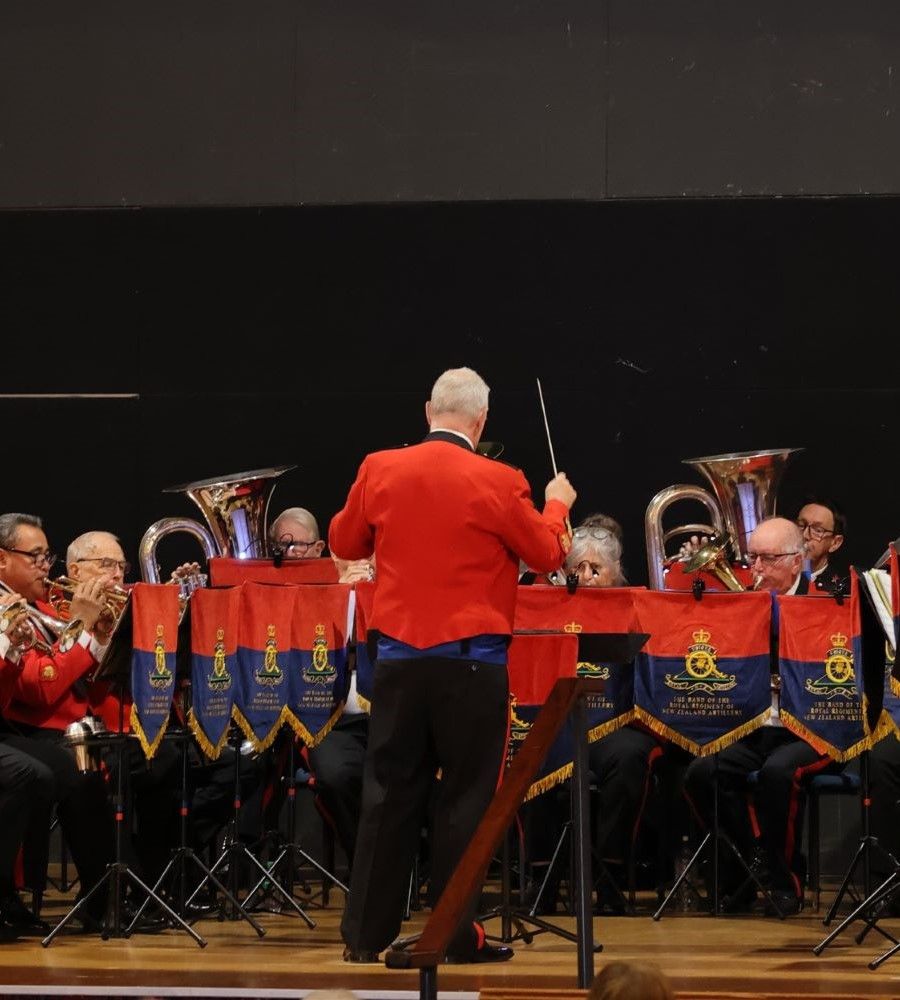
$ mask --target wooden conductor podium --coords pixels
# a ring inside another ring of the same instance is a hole
[[[385,961],[391,969],[420,969],[420,997],[424,1000],[437,1000],[437,967],[444,959],[446,950],[473,896],[479,892],[492,857],[567,717],[572,713],[575,745],[573,780],[573,826],[575,830],[575,869],[577,874],[576,923],[578,946],[578,986],[586,988],[593,978],[593,955],[595,948],[592,938],[592,885],[588,788],[587,695],[601,693],[605,682],[595,677],[565,677],[557,679],[458,865],[414,946],[407,950],[389,949]],[[578,646],[590,646],[590,654],[580,647],[577,659],[628,662],[648,639],[646,634],[620,633],[607,635],[582,635]]]

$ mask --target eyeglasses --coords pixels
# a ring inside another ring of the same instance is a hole
[[[772,565],[780,559],[800,554],[797,550],[783,553],[762,553],[748,552],[747,555],[748,560],[751,565],[758,560],[765,565]]]
[[[97,562],[103,571],[111,571],[118,568],[124,575],[129,574],[131,569],[131,563],[125,560],[117,560],[110,557],[87,557],[76,559],[75,562]]]
[[[577,528],[573,531],[573,539],[581,539],[591,537],[597,540],[604,540],[612,537],[612,533],[607,529],[600,527],[586,527],[582,526]]]
[[[597,563],[593,563],[588,560],[583,560],[574,568],[574,572],[578,575],[586,574],[589,571],[592,577],[598,577],[606,567]]]
[[[57,560],[57,556],[47,550],[35,549],[37,550],[26,551],[15,548],[4,548],[4,551],[21,555],[29,559],[34,566],[38,566],[42,562],[46,564],[48,568],[53,566]]]
[[[284,536],[279,541],[279,546],[286,556],[304,556],[311,549],[317,545],[319,540],[307,541],[294,541],[293,536]]]
[[[797,525],[803,533],[809,532],[810,536],[817,540],[821,540],[827,535],[835,535],[834,531],[825,528],[817,524],[812,524],[801,519],[796,522]]]

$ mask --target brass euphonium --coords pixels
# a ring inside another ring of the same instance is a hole
[[[191,518],[165,518],[152,524],[145,533],[140,543],[139,556],[142,577],[145,582],[160,583],[160,573],[156,558],[156,549],[160,541],[169,535],[181,532],[190,534],[200,542],[207,559],[217,556],[228,556],[236,558],[263,558],[266,554],[266,521],[269,504],[277,476],[297,466],[288,465],[223,476],[168,488],[164,492],[185,494],[198,506],[207,522],[208,528]]]
[[[649,580],[652,589],[664,589],[665,566],[674,560],[666,555],[666,544],[673,538],[699,534],[716,537],[717,544],[703,546],[690,560],[689,565],[711,570],[721,579],[724,565],[732,575],[726,554],[729,543],[736,561],[746,557],[747,539],[759,522],[775,514],[778,486],[789,457],[799,449],[777,449],[758,452],[741,452],[683,460],[707,477],[712,486],[714,495],[699,486],[683,484],[668,487],[655,495],[648,506],[645,517],[645,527]],[[680,499],[701,502],[708,510],[713,524],[685,524],[664,531],[661,519],[667,508]],[[745,589],[735,577],[736,588],[723,579],[728,589]]]

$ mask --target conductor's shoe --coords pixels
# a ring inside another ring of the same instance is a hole
[[[378,951],[364,950],[354,950],[348,944],[344,949],[342,957],[345,962],[361,964],[381,964]]]
[[[496,963],[510,960],[514,954],[514,950],[507,946],[496,946],[484,943],[481,947],[463,954],[456,954],[448,953],[446,957],[447,964],[463,964]]]
[[[20,934],[46,935],[50,930],[49,924],[38,917],[23,903],[17,893],[13,892],[3,896],[0,900],[0,920]]]

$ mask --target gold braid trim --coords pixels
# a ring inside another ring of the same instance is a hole
[[[227,725],[217,745],[212,743],[195,714],[194,710],[190,709],[188,715],[188,725],[191,731],[204,754],[211,760],[216,760],[227,743],[228,733]]]
[[[900,740],[900,731],[890,714],[885,710],[883,710],[877,722],[874,730],[870,735],[872,746],[891,735]]]
[[[700,745],[656,719],[640,707],[635,707],[635,716],[654,732],[669,739],[674,744],[699,757],[709,756],[732,745],[762,726],[770,715],[769,708],[754,718],[708,744]]]
[[[550,789],[557,786],[570,778],[573,772],[573,764],[571,762],[533,783],[529,788],[523,800],[525,802],[529,801],[537,796]]]
[[[293,731],[308,747],[312,748],[319,745],[328,734],[342,714],[343,703],[335,709],[335,710],[324,725],[316,734],[312,733],[292,711],[288,710],[288,715],[286,722]]]
[[[849,761],[871,746],[871,740],[868,735],[843,752],[809,730],[807,726],[790,713],[782,709],[779,716],[784,722],[786,728],[805,741],[818,753],[832,757],[835,761],[844,762]]]
[[[156,737],[151,743],[148,739],[140,720],[136,705],[132,702],[130,718],[130,723],[132,731],[137,735],[147,760],[151,760],[155,755],[162,741],[164,735],[168,727],[168,718],[165,719]]]
[[[252,745],[256,752],[261,752],[272,745],[282,725],[289,722],[290,711],[284,706],[266,736],[261,741],[257,738],[252,725],[246,718],[237,706],[233,707],[233,718]]]
[[[889,679],[890,687],[891,691],[895,696],[900,697],[900,681],[891,674]]]
[[[595,742],[609,734],[622,728],[629,724],[635,717],[635,710],[632,708],[620,716],[599,725],[588,730],[587,736],[589,744]]]

